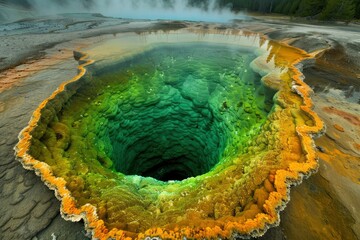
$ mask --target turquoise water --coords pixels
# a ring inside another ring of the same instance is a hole
[[[159,180],[179,180],[204,174],[218,163],[240,152],[251,136],[255,134],[267,116],[263,88],[260,83],[260,76],[249,68],[249,64],[256,56],[249,50],[235,46],[200,43],[163,44],[134,57],[107,67],[92,66],[92,75],[87,77],[86,83],[64,108],[60,121],[70,126],[74,132],[80,132],[89,148],[96,151],[96,160],[108,168],[127,175],[137,175],[153,177]]]
[[[179,180],[204,174],[218,163],[242,151],[250,137],[256,133],[266,117],[263,88],[260,82],[260,76],[249,68],[249,64],[256,56],[249,50],[235,46],[200,43],[190,43],[186,44],[167,44],[155,47],[143,53],[107,67],[92,66],[83,85],[65,106],[59,117],[59,121],[68,127],[72,137],[70,146],[65,149],[65,156],[75,161],[81,157],[89,169],[95,160],[105,168],[127,175],[138,175],[152,177],[162,181]]]

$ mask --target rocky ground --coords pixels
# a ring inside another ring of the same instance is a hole
[[[308,62],[303,65],[305,80],[314,90],[315,109],[327,125],[327,133],[316,140],[319,156],[319,172],[292,189],[290,202],[287,207],[281,214],[281,223],[279,227],[269,230],[262,239],[274,240],[281,239],[360,239],[360,152],[360,56],[360,25],[310,25],[294,23],[283,19],[258,18],[250,21],[236,21],[228,25],[220,24],[211,26],[205,23],[183,22],[171,22],[131,21],[124,19],[106,18],[100,15],[84,14],[78,15],[70,14],[51,17],[31,19],[0,25],[0,131],[1,135],[0,146],[0,239],[85,239],[89,237],[83,229],[83,223],[73,223],[64,221],[59,214],[59,202],[34,173],[23,169],[20,163],[15,160],[13,148],[17,141],[17,135],[26,125],[35,109],[59,84],[75,75],[77,63],[73,57],[73,50],[81,50],[113,34],[134,31],[138,32],[177,29],[188,25],[223,28],[229,27],[244,28],[267,35],[271,39],[282,41],[311,52],[321,49],[326,49],[323,53],[318,55],[315,61]]]

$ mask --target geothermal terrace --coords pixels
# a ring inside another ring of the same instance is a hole
[[[360,34],[358,26],[317,26],[291,23],[284,20],[264,18],[222,24],[182,21],[132,21],[89,14],[69,14],[48,18],[39,18],[0,25],[1,68],[0,97],[0,127],[3,138],[0,142],[1,168],[0,201],[10,207],[0,209],[0,238],[5,239],[57,239],[113,238],[117,239],[155,237],[166,239],[259,237],[265,239],[356,239],[360,237],[359,213],[359,156],[360,152],[359,81]]]

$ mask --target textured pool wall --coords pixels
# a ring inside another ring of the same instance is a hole
[[[317,167],[311,135],[320,131],[324,126],[311,109],[310,90],[301,80],[301,74],[293,65],[310,56],[303,51],[267,40],[258,35],[234,30],[218,32],[181,31],[164,34],[124,34],[86,50],[95,61],[85,76],[83,65],[92,63],[83,57],[79,76],[62,85],[50,98],[44,101],[35,113],[28,127],[21,134],[16,153],[25,167],[35,170],[47,185],[55,191],[62,204],[62,215],[69,220],[85,219],[87,230],[92,230],[95,238],[142,238],[149,236],[176,239],[184,237],[201,238],[260,235],[271,225],[277,224],[279,220],[278,212],[288,200],[288,185],[300,182],[302,177],[314,171]]]

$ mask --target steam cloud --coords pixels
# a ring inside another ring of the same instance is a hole
[[[244,19],[245,15],[233,13],[228,6],[220,8],[217,0],[76,0],[14,0],[19,4],[28,8],[35,12],[36,15],[48,15],[64,13],[100,13],[104,15],[119,18],[144,19],[150,19],[154,20],[158,19],[177,20],[204,21],[209,22],[226,22],[232,19]],[[13,1],[7,0],[8,3]],[[2,2],[7,2],[3,0]]]

